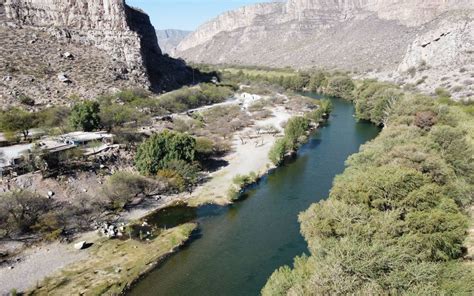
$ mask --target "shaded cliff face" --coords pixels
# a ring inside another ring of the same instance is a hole
[[[111,92],[126,88],[145,88],[157,92],[176,88],[193,81],[192,70],[182,61],[163,56],[157,40],[156,34],[147,14],[139,10],[127,6],[124,0],[0,0],[0,44],[3,52],[0,58],[0,102],[3,107],[18,104],[22,97],[30,97],[35,99],[38,106],[56,104],[68,104],[71,96],[90,99],[107,92]],[[65,74],[68,78],[67,82],[63,79]],[[197,73],[194,78],[199,79]]]
[[[339,68],[340,69],[364,71],[373,70],[397,70],[405,56],[408,46],[412,44],[417,36],[426,30],[425,25],[445,15],[449,10],[466,10],[474,8],[474,2],[470,0],[289,0],[284,3],[269,3],[249,6],[223,14],[203,25],[178,45],[175,55],[194,62],[278,66]]]

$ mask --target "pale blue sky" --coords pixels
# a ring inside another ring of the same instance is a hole
[[[199,25],[225,11],[237,8],[245,5],[262,2],[272,2],[268,0],[173,0],[125,0],[128,5],[141,8],[149,14],[152,22],[156,29],[175,29],[192,30],[196,29]]]

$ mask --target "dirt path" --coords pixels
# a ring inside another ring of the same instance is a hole
[[[39,247],[32,248],[27,250],[19,257],[20,261],[8,265],[0,268],[0,295],[6,295],[14,289],[18,291],[23,291],[34,286],[50,274],[57,271],[74,262],[87,258],[88,254],[87,250],[79,251],[74,249],[72,245],[58,243],[54,243]]]

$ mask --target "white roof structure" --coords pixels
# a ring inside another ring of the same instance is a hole
[[[68,140],[75,142],[87,142],[105,139],[109,139],[113,138],[113,135],[105,132],[73,132],[71,133],[65,134],[60,136],[59,138],[67,141]]]
[[[114,135],[103,132],[74,132],[66,134],[54,138],[46,137],[33,143],[14,145],[12,146],[0,147],[0,168],[9,166],[13,164],[14,160],[18,159],[25,155],[29,154],[35,145],[39,145],[40,149],[46,150],[52,153],[67,150],[75,147],[78,145],[94,141],[101,141],[104,139],[112,139]],[[104,150],[104,147],[100,148]]]
[[[23,155],[28,154],[30,150],[33,146],[35,144],[19,144],[21,145],[17,145],[5,147],[0,147],[0,156],[1,154],[2,158],[0,161],[0,167],[6,167],[12,164],[13,160],[20,158]]]

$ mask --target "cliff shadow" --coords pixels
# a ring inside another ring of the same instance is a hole
[[[217,73],[203,73],[187,65],[183,59],[175,59],[163,54],[158,44],[158,40],[155,29],[151,23],[148,15],[144,12],[126,5],[126,12],[129,25],[131,30],[137,33],[141,36],[141,51],[148,77],[151,84],[151,91],[158,93],[164,91],[168,91],[180,88],[185,85],[196,84],[202,82],[210,82]]]

